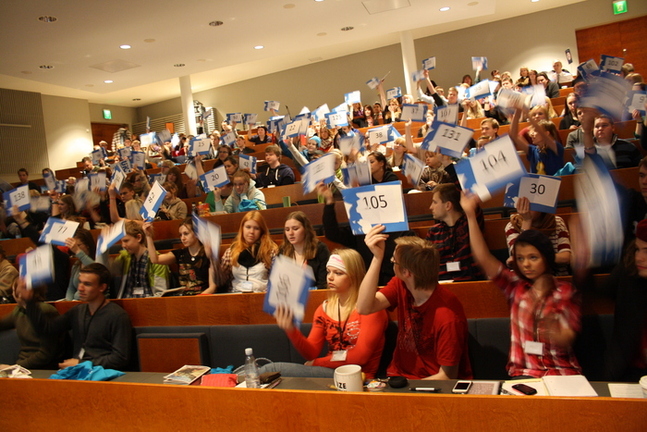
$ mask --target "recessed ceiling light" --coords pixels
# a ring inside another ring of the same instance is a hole
[[[125,44],[121,45],[120,44],[120,48],[125,50],[130,49],[131,49],[131,45]]]
[[[182,67],[187,66],[183,63],[176,63],[172,66],[175,67]]]
[[[143,41],[147,43],[151,43],[156,42],[156,39],[148,38],[150,39],[144,39]]]
[[[325,0],[313,0],[316,2],[322,2]]]
[[[221,26],[225,23],[224,22],[217,20],[215,21],[213,21],[209,22],[209,26],[215,26],[213,27]]]
[[[57,20],[57,18],[53,16],[40,16],[38,19],[39,21],[49,23],[56,22]]]
[[[350,31],[354,29],[355,28],[351,26],[347,26],[342,28],[341,27],[341,31]]]
[[[449,11],[450,9],[450,7],[443,7],[439,9],[441,12]]]
[[[540,0],[531,0],[531,2],[537,2]]]
[[[113,80],[104,80],[104,83],[109,84],[113,83]]]
[[[141,99],[139,98],[135,98],[131,100],[135,101],[141,101]]]
[[[42,65],[40,66],[39,67],[39,68],[44,69],[52,69],[55,67],[51,65]]]
[[[254,49],[259,50],[264,48],[264,46],[262,45],[258,45],[254,47]]]

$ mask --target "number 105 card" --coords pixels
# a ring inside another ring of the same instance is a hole
[[[408,230],[408,221],[404,204],[401,181],[363,186],[341,190],[350,226],[354,235],[366,234],[374,225],[381,224],[386,226],[385,232],[395,232]]]

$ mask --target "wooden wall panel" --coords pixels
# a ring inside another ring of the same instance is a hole
[[[200,338],[196,335],[192,336],[188,334],[176,337],[143,337],[140,335],[137,339],[137,347],[139,355],[139,363],[141,372],[158,372],[165,373],[176,370],[185,365],[200,365],[206,363],[206,359],[202,359],[200,348]]]
[[[93,144],[98,144],[101,140],[105,140],[110,146],[113,139],[114,133],[118,131],[119,128],[126,125],[117,124],[111,123],[95,123],[91,123]]]

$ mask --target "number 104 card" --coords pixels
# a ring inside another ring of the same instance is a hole
[[[386,228],[384,232],[395,232],[408,230],[408,221],[403,198],[401,181],[363,186],[341,190],[351,229],[354,235],[366,234],[374,225],[383,224]]]

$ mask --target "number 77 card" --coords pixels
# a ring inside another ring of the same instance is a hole
[[[341,190],[351,229],[354,235],[366,234],[374,225],[381,224],[386,226],[385,232],[407,231],[409,229],[402,191],[401,181],[363,186]]]

